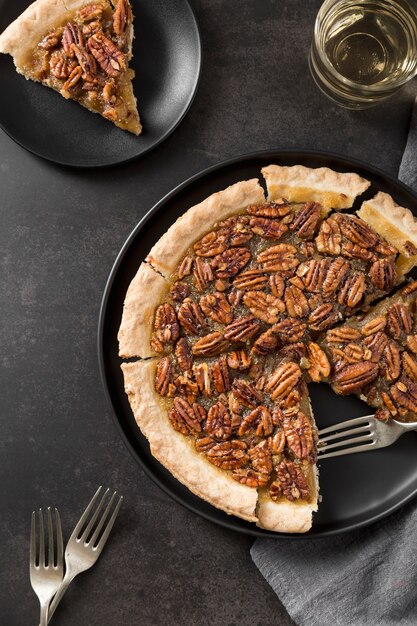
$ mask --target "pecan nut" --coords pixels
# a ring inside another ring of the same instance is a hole
[[[267,439],[265,439],[249,449],[248,452],[252,466],[256,471],[265,474],[269,475],[272,471],[273,468],[270,448]]]
[[[239,469],[235,471],[232,475],[234,480],[249,487],[254,488],[259,488],[264,487],[268,484],[269,478],[269,474],[258,472],[250,468],[248,469]]]
[[[374,247],[378,240],[378,236],[376,234],[363,220],[358,217],[338,214],[337,218],[340,224],[341,233],[349,240],[353,243],[363,248],[370,248]]]
[[[250,315],[238,319],[233,322],[225,327],[224,334],[225,339],[232,341],[239,342],[244,342],[248,340],[254,336],[259,330],[260,324],[255,318]]]
[[[279,335],[273,331],[275,329],[269,329],[258,337],[253,346],[252,351],[257,354],[264,356],[273,352],[275,352],[280,342]]]
[[[384,350],[384,366],[383,370],[386,379],[391,382],[397,380],[400,375],[401,371],[401,357],[400,352],[396,343],[392,342],[387,344]]]
[[[378,289],[382,291],[389,292],[393,288],[395,281],[395,265],[393,260],[388,258],[378,260],[373,263],[369,271],[370,278],[373,285]]]
[[[414,354],[417,354],[417,335],[408,335],[406,340],[407,346]]]
[[[339,304],[344,305],[350,308],[353,308],[359,305],[365,293],[366,286],[365,275],[360,272],[355,272],[349,276],[340,290],[338,296],[338,300]]]
[[[307,202],[296,214],[289,228],[301,239],[311,239],[314,235],[320,218],[321,208],[319,204],[312,202]]]
[[[130,11],[129,4],[127,0],[118,0],[118,2],[113,15],[113,29],[116,35],[123,36],[126,34],[127,30],[130,20]]]
[[[249,269],[241,273],[234,279],[233,284],[237,289],[242,291],[247,290],[261,290],[265,287],[268,282],[268,278],[261,270],[257,269]]]
[[[169,357],[163,357],[158,363],[156,371],[155,382],[155,389],[161,396],[165,396],[169,395],[170,390],[170,386],[172,382],[172,363]]]
[[[222,333],[216,331],[204,336],[198,340],[192,347],[192,351],[195,356],[207,356],[205,357],[215,356],[227,350],[228,346],[228,342],[224,337]]]
[[[256,261],[261,264],[264,271],[270,272],[287,271],[298,266],[300,262],[296,255],[296,248],[289,244],[278,244],[278,245],[270,247],[258,254]]]
[[[417,362],[415,358],[408,353],[409,352],[404,351],[401,356],[403,368],[406,375],[411,381],[417,382]]]
[[[330,217],[320,225],[318,234],[315,240],[317,249],[320,253],[328,253],[332,255],[340,255],[341,251],[341,241],[342,237],[339,225],[338,224],[334,217]]]
[[[269,278],[269,284],[271,291],[274,296],[278,298],[282,298],[283,294],[284,294],[285,284],[283,277],[279,274],[271,274]]]
[[[293,462],[284,460],[282,460],[277,469],[277,480],[272,483],[270,487],[270,496],[272,500],[277,501],[283,494],[288,500],[293,501],[301,499],[307,499],[309,495],[308,482],[300,467]]]
[[[169,418],[174,429],[183,434],[197,434],[202,432],[201,422],[205,418],[206,414],[204,408],[196,402],[192,405],[182,398],[175,398],[173,407],[169,412]]]
[[[281,363],[271,375],[268,379],[265,386],[265,391],[269,393],[274,401],[280,401],[286,398],[293,390],[298,383],[302,375],[300,367],[296,363],[289,361],[291,362]]]
[[[243,297],[243,301],[245,305],[256,318],[270,324],[275,324],[278,320],[279,314],[285,310],[285,304],[279,299],[270,294],[267,294],[261,291],[247,291]]]
[[[193,372],[196,382],[198,390],[203,396],[207,397],[211,397],[211,381],[209,367],[207,363],[202,363],[193,365]]]
[[[384,330],[386,325],[387,320],[385,316],[378,316],[373,318],[362,326],[360,331],[363,336],[367,337]]]
[[[306,297],[304,293],[301,289],[294,285],[291,285],[286,288],[285,293],[285,303],[289,317],[300,318],[306,316],[309,312],[309,305]]]
[[[330,375],[330,364],[327,355],[317,343],[309,342],[307,346],[309,366],[307,370],[312,381],[319,382]]]
[[[69,22],[65,27],[63,31],[62,39],[62,43],[63,49],[67,57],[74,58],[75,56],[74,50],[72,46],[74,44],[83,46],[83,39],[81,31],[77,26]]]
[[[329,330],[326,334],[326,343],[347,343],[358,340],[361,335],[359,330],[350,326],[346,325],[342,327]]]
[[[205,425],[205,430],[209,436],[217,440],[226,440],[230,438],[232,430],[230,413],[229,412],[222,402],[219,402],[211,406],[207,414],[207,419]]]
[[[325,278],[322,284],[322,291],[325,298],[331,297],[341,286],[349,273],[350,267],[349,262],[341,257],[334,260],[329,264]]]
[[[190,275],[192,271],[193,265],[193,258],[190,256],[186,256],[182,261],[178,269],[178,278],[181,280],[186,276]]]
[[[339,318],[339,314],[333,307],[330,303],[328,304],[324,304],[319,306],[311,312],[308,318],[308,323],[309,327],[313,330],[322,331],[327,329],[335,323]]]
[[[278,240],[284,233],[288,231],[288,226],[279,220],[270,219],[262,217],[255,217],[250,219],[250,224],[251,228],[254,233],[266,239],[273,240]]]
[[[392,386],[391,385],[390,392],[391,396],[399,408],[413,413],[417,413],[417,384],[406,377],[403,377]]]
[[[212,369],[212,376],[214,384],[216,391],[220,394],[229,391],[231,383],[226,360],[226,357],[224,356],[214,363]]]
[[[262,403],[263,399],[263,394],[252,385],[244,380],[236,379],[233,382],[232,387],[233,395],[245,406],[249,408],[253,408]]]
[[[409,311],[406,305],[402,304],[394,304],[389,309],[387,315],[387,329],[389,334],[395,339],[399,339],[404,332],[408,336],[412,330],[412,319]]]
[[[217,231],[212,231],[208,233],[193,246],[195,252],[197,256],[206,257],[212,257],[225,251],[228,246],[227,238],[224,229],[221,229]]]
[[[162,346],[165,344],[175,343],[179,336],[179,327],[177,317],[174,308],[168,302],[159,306],[156,311],[154,323],[154,335],[157,341],[159,341]]]
[[[202,311],[198,304],[187,298],[179,308],[178,311],[178,320],[184,330],[190,335],[197,335],[208,327]]]
[[[44,49],[45,50],[50,50],[59,46],[61,42],[61,38],[59,34],[55,32],[51,33],[50,33],[43,38],[38,45],[39,47]]]
[[[243,350],[237,350],[227,354],[227,363],[230,368],[235,370],[242,371],[247,370],[251,366],[252,360],[250,356]]]
[[[309,421],[303,412],[298,411],[295,417],[285,417],[283,425],[287,444],[294,454],[299,459],[307,459],[313,450],[314,446],[314,440],[311,425]]]
[[[272,416],[268,409],[264,406],[258,406],[244,417],[239,427],[238,433],[239,437],[243,437],[248,432],[255,431],[257,436],[268,436],[272,434],[273,430],[273,421]]]
[[[295,343],[299,342],[304,335],[307,329],[307,325],[300,320],[293,318],[285,319],[279,322],[272,327],[272,331],[280,338],[283,343]]]
[[[193,274],[196,288],[200,292],[204,292],[206,289],[209,283],[213,281],[214,279],[212,268],[208,262],[199,257],[196,257],[194,264]]]
[[[88,39],[88,46],[90,51],[99,65],[106,74],[114,78],[127,68],[126,58],[124,54],[118,49],[116,45],[101,32],[97,32]]]
[[[177,342],[175,348],[175,356],[177,360],[179,367],[184,371],[188,371],[192,369],[193,361],[193,357],[189,346],[186,338],[182,336]]]
[[[283,217],[290,213],[291,207],[285,199],[281,199],[275,201],[268,204],[260,205],[253,205],[247,208],[247,212],[251,215],[264,217],[268,218],[272,218]]]
[[[378,365],[369,361],[360,362],[348,365],[339,371],[334,375],[334,388],[336,392],[343,395],[355,392],[372,382],[377,377],[379,368]]]
[[[236,276],[248,263],[251,257],[250,251],[246,248],[230,248],[219,254],[214,257],[212,262],[212,266],[218,278],[226,278]]]
[[[388,342],[388,336],[383,332],[379,331],[374,334],[364,338],[363,343],[371,352],[371,356],[370,360],[376,363],[378,363],[383,353]]]
[[[331,261],[325,258],[320,260],[314,259],[300,265],[297,271],[297,276],[302,277],[306,291],[313,293],[319,293],[322,291],[325,279],[328,275],[329,268]]]
[[[244,442],[237,440],[221,442],[214,445],[208,450],[207,459],[213,464],[222,469],[229,470],[236,469],[248,464],[249,460],[249,457],[247,453],[247,446]]]
[[[220,292],[216,292],[202,296],[200,300],[200,306],[204,313],[214,321],[220,324],[228,324],[232,322],[233,316],[232,309],[225,296],[225,295]]]

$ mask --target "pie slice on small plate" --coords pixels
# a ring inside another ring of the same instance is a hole
[[[142,131],[132,84],[135,73],[128,65],[132,55],[133,27],[133,15],[129,0],[114,0],[114,4],[107,0],[37,0],[0,35],[0,52],[11,54],[18,72],[26,78],[43,84],[60,93],[64,98],[74,100],[92,112],[98,113],[122,129],[137,135]]]

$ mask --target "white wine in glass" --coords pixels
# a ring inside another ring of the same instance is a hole
[[[380,102],[394,93],[417,73],[417,1],[396,0],[325,0],[317,16],[309,61],[313,78],[324,93],[341,105],[353,109],[362,109]]]

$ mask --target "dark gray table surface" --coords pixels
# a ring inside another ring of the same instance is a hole
[[[94,569],[75,580],[53,620],[57,625],[226,625],[261,626],[293,624],[285,610],[251,562],[249,551],[252,539],[218,527],[190,513],[168,497],[146,477],[117,436],[101,385],[96,356],[96,330],[100,301],[108,273],[120,247],[136,223],[161,196],[190,175],[226,158],[254,150],[296,148],[331,150],[365,160],[391,173],[396,173],[404,146],[416,84],[410,84],[386,104],[364,112],[349,112],[336,107],[320,94],[308,74],[307,55],[318,0],[193,0],[203,39],[204,64],[200,88],[191,110],[176,132],[156,150],[136,162],[103,171],[78,171],[55,166],[30,155],[0,132],[0,228],[2,275],[0,283],[1,407],[0,436],[0,625],[23,626],[37,623],[38,602],[30,587],[27,563],[30,515],[37,506],[59,506],[66,537],[98,484],[108,485],[125,495],[125,504],[104,554]]]

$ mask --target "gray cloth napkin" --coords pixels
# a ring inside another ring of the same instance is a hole
[[[294,621],[301,626],[391,626],[398,623],[407,626],[417,626],[417,503],[413,502],[391,516],[378,523],[364,529],[335,537],[295,542],[271,539],[257,539],[251,550],[252,559],[276,593]],[[414,108],[407,144],[399,171],[400,179],[417,190],[417,103]]]

